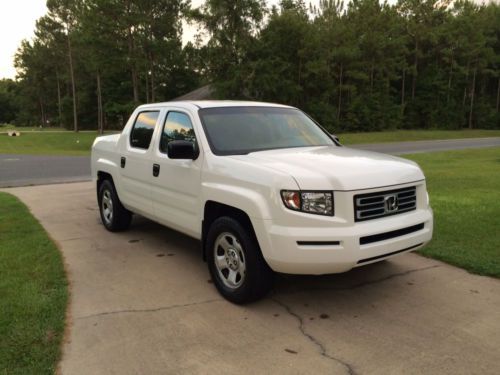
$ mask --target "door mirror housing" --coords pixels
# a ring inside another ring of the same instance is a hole
[[[195,160],[199,155],[199,150],[195,142],[183,140],[176,140],[168,143],[167,148],[167,154],[170,159],[186,159]]]

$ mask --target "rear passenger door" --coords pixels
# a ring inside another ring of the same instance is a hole
[[[153,216],[153,212],[151,200],[151,189],[150,185],[152,176],[152,161],[151,163],[153,145],[152,138],[160,116],[160,110],[152,110],[148,109],[139,112],[136,116],[133,124],[127,137],[126,136],[121,145],[120,161],[121,163],[121,185],[120,198],[127,207],[133,211],[149,217]]]
[[[195,131],[192,118],[188,112],[179,109],[169,109],[161,127],[158,140],[153,153],[154,162],[158,167],[158,175],[152,177],[151,183],[153,207],[155,211],[156,219],[163,224],[197,238],[201,236],[200,202],[201,180],[201,169],[204,155],[201,150],[196,160],[170,159],[167,154],[168,143],[174,140],[184,140],[197,144]]]

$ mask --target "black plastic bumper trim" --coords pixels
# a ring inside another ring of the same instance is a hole
[[[335,246],[340,245],[340,241],[297,241],[297,244],[300,246]]]
[[[363,259],[358,261],[357,264],[360,264],[376,260],[384,258],[413,249],[423,245],[423,243],[421,243],[404,249],[381,255]]]
[[[404,228],[388,232],[367,236],[360,238],[360,245],[370,244],[371,243],[385,240],[390,239],[408,234],[424,229],[424,223],[419,224]]]

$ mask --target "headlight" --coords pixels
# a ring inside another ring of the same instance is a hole
[[[334,214],[333,192],[329,191],[297,191],[283,190],[281,193],[282,200],[286,207],[292,210],[315,214],[333,216]]]

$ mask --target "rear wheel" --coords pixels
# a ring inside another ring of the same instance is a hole
[[[121,203],[116,192],[114,185],[110,180],[104,180],[99,187],[98,196],[98,200],[100,211],[101,220],[106,229],[113,232],[126,230],[130,225],[132,217],[132,213],[125,208]]]
[[[229,301],[240,304],[254,301],[264,296],[272,286],[273,273],[263,258],[254,235],[238,221],[230,217],[222,217],[215,220],[211,226],[208,233],[206,243],[208,267],[215,285],[220,293]]]

